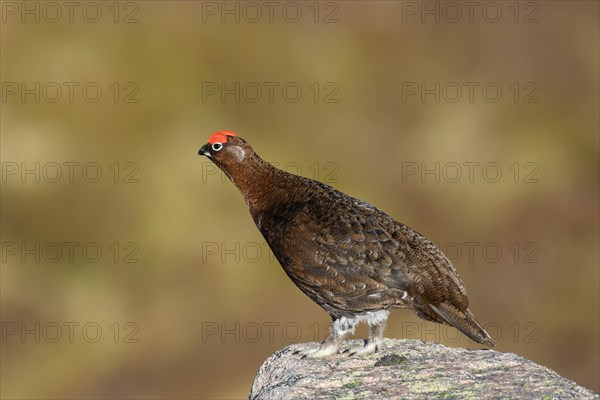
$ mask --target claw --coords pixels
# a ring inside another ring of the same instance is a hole
[[[363,347],[359,347],[345,350],[345,354],[347,351],[349,357],[356,356],[362,356],[371,354],[376,352],[379,350],[379,346],[376,342],[372,341],[374,342],[367,342]]]

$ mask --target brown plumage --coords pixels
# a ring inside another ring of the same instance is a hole
[[[371,205],[340,192],[326,184],[279,170],[259,157],[243,139],[228,131],[214,133],[198,153],[207,156],[227,175],[243,195],[256,225],[287,274],[300,289],[330,314],[333,320],[331,333],[319,348],[303,354],[310,357],[320,357],[336,353],[344,335],[353,332],[359,322],[366,321],[369,326],[369,337],[363,348],[352,350],[351,354],[367,354],[377,350],[383,338],[383,332],[390,308],[410,308],[422,319],[452,325],[477,343],[493,346],[494,342],[468,309],[469,303],[464,285],[450,261],[430,240]]]

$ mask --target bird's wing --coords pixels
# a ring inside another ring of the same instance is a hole
[[[417,232],[393,219],[381,211],[361,201],[361,207],[354,206],[334,214],[333,221],[327,225],[335,226],[335,229],[324,229],[315,239],[320,245],[316,253],[317,264],[324,266],[326,271],[333,271],[328,282],[328,289],[334,297],[341,300],[348,308],[363,308],[370,307],[374,309],[392,306],[407,306],[414,309],[424,318],[445,323],[444,317],[429,305],[437,306],[446,303],[461,311],[469,307],[465,287],[449,259],[429,240]]]

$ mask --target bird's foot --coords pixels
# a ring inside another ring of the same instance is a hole
[[[374,353],[378,351],[380,347],[380,342],[372,341],[366,340],[364,346],[360,347],[351,348],[344,351],[344,353],[351,357],[352,356],[363,356],[368,355]]]
[[[321,358],[329,356],[338,353],[338,345],[333,343],[322,343],[319,347],[305,350],[298,350],[293,353],[294,355],[298,354],[301,355],[301,359],[308,358]]]

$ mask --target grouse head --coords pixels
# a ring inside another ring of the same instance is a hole
[[[212,161],[222,169],[229,167],[235,164],[243,163],[249,153],[252,153],[252,150],[245,140],[239,137],[233,131],[220,131],[212,134],[209,139],[207,144],[201,147],[198,154],[209,157]]]
[[[245,196],[249,195],[251,191],[259,191],[261,183],[272,173],[274,168],[269,164],[260,158],[246,141],[231,131],[220,131],[212,134],[209,138],[208,142],[200,148],[198,154],[208,157],[212,162],[220,168]]]

